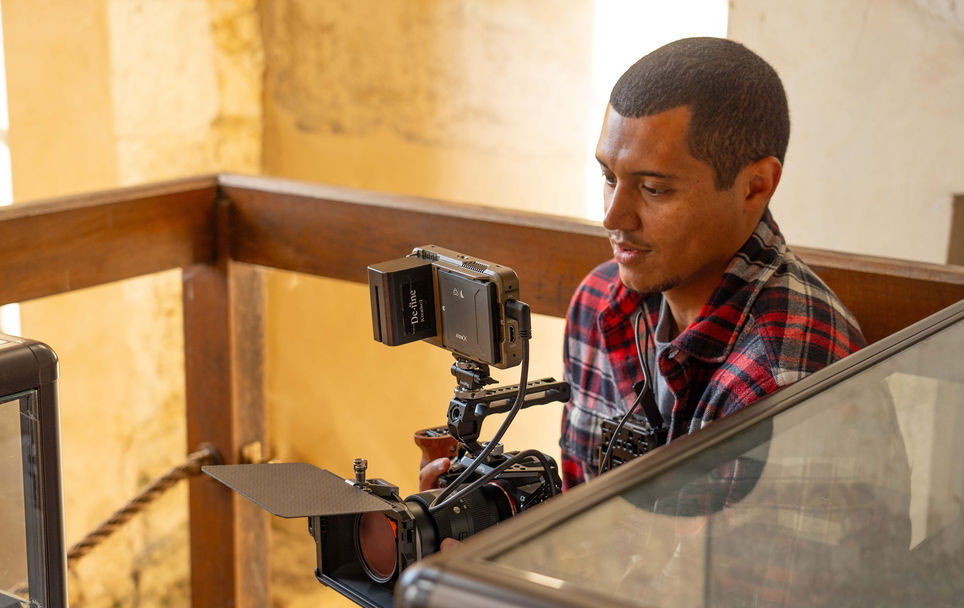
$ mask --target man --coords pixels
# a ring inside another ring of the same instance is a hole
[[[779,182],[789,135],[789,115],[783,86],[772,66],[738,43],[722,39],[692,38],[671,43],[642,58],[621,77],[613,89],[596,152],[604,180],[605,225],[613,246],[614,258],[596,268],[579,286],[568,312],[564,355],[566,379],[572,384],[572,399],[564,408],[561,442],[565,488],[592,478],[598,471],[602,420],[620,418],[637,398],[633,386],[643,378],[642,363],[650,369],[649,390],[669,428],[668,441],[694,431],[861,348],[865,343],[854,319],[824,283],[788,248],[767,206]],[[637,355],[634,332],[638,331],[643,353]],[[637,330],[633,322],[637,310],[641,312]]]
[[[669,427],[668,440],[696,430],[861,348],[865,343],[855,320],[826,285],[788,248],[767,206],[780,180],[789,134],[789,113],[782,83],[771,65],[743,46],[724,39],[694,38],[675,41],[643,57],[618,80],[612,92],[596,151],[603,177],[604,223],[613,244],[614,258],[597,267],[579,286],[568,311],[564,351],[565,374],[573,395],[564,408],[561,440],[564,487],[571,487],[597,475],[603,419],[618,420],[636,400],[634,387],[643,377],[634,339],[634,315],[640,310],[639,336],[650,373],[649,389]],[[420,488],[431,487],[450,463],[442,458],[427,465],[420,474]]]
[[[852,316],[819,278],[787,246],[767,206],[779,183],[789,135],[789,117],[783,85],[771,66],[740,44],[722,39],[696,38],[672,42],[641,59],[620,78],[612,92],[596,152],[604,180],[605,224],[615,255],[586,276],[570,303],[564,346],[565,374],[573,393],[564,410],[561,443],[564,488],[592,479],[599,469],[603,420],[620,420],[641,396],[668,424],[668,441],[694,431],[861,348],[865,342]],[[658,595],[660,604],[686,603],[694,594],[744,606],[836,605],[841,597],[869,597],[877,578],[902,567],[910,540],[908,465],[897,420],[881,395],[867,395],[866,407],[845,398],[819,417],[829,429],[841,429],[815,441],[812,434],[783,431],[775,457],[767,441],[702,475],[692,475],[677,492],[623,497],[640,508],[672,519],[640,519],[653,525],[619,527],[620,542],[639,551],[619,576]],[[449,462],[440,459],[422,469],[422,487],[430,486]],[[677,545],[664,563],[649,548]],[[854,576],[855,555],[869,577]],[[456,542],[446,538],[442,550]]]

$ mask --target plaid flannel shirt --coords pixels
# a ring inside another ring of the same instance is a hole
[[[788,247],[768,210],[754,232],[731,261],[717,287],[694,322],[675,338],[656,363],[675,399],[669,426],[669,440],[696,430],[818,370],[864,346],[864,339],[855,320],[833,293]],[[572,397],[564,408],[561,439],[564,487],[570,487],[596,475],[601,420],[621,416],[634,401],[633,384],[641,378],[633,337],[632,316],[642,306],[647,351],[654,349],[653,334],[662,301],[661,293],[644,295],[630,291],[619,281],[617,264],[612,259],[596,268],[579,286],[569,307],[564,346],[565,377],[572,385]]]

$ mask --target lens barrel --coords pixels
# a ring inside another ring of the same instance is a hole
[[[417,505],[429,515],[427,520],[433,525],[432,536],[437,540],[430,545],[422,542],[423,554],[435,552],[440,541],[445,538],[452,538],[462,540],[511,516],[514,512],[507,493],[495,484],[489,484],[466,494],[444,508],[429,514],[428,510],[438,491],[422,492],[409,497],[404,501],[409,505]]]
[[[514,509],[508,494],[495,482],[466,494],[439,511],[430,512],[429,507],[440,490],[428,491],[409,496],[395,513],[399,519],[377,512],[362,513],[356,518],[355,543],[358,560],[368,577],[378,583],[390,582],[412,561],[438,551],[441,540],[447,538],[462,540],[513,515]]]

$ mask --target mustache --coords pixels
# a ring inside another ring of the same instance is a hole
[[[651,250],[655,248],[652,245],[641,240],[629,237],[624,233],[617,231],[608,231],[609,238],[612,243],[621,247],[642,250]]]

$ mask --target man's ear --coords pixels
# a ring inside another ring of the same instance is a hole
[[[746,175],[745,188],[745,203],[747,211],[754,214],[761,214],[775,191],[782,175],[782,164],[776,157],[770,156],[754,162],[743,169]]]

